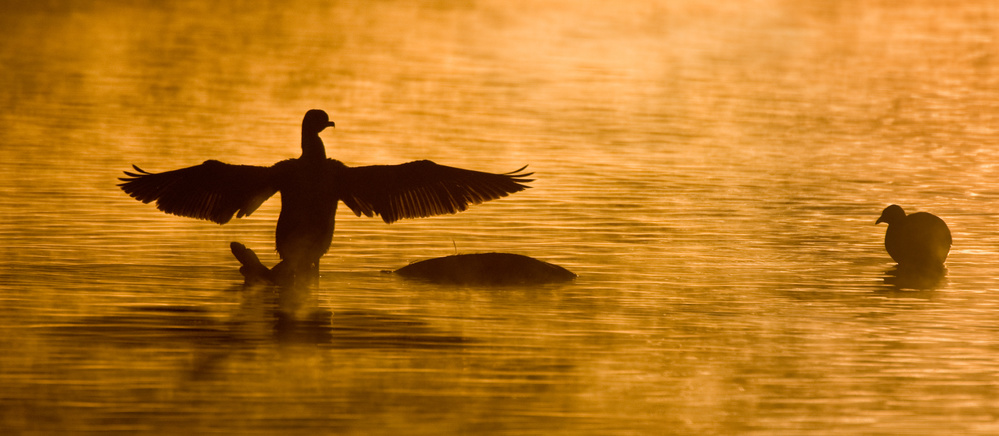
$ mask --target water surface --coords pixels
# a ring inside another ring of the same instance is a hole
[[[999,7],[991,2],[673,2],[419,2],[204,4],[200,2],[101,2],[80,0],[67,5],[14,1],[0,19],[6,34],[0,48],[0,327],[0,426],[16,434],[68,430],[76,433],[413,434],[996,434],[999,405],[999,295],[995,268],[998,240]],[[115,179],[133,163],[155,172],[217,160],[264,166],[297,155],[301,117],[310,107],[328,110],[338,127],[322,133],[330,155],[350,165],[388,164],[426,158],[447,165],[502,173],[529,163],[538,177],[531,190],[454,215],[386,224],[340,210],[333,247],[324,259],[315,304],[333,313],[331,325],[302,320],[276,329],[271,292],[240,289],[242,281],[227,244],[242,241],[273,265],[273,232],[280,202],[273,198],[252,216],[223,226],[166,215],[119,192]],[[580,275],[572,284],[499,288],[439,286],[407,281],[380,271],[455,252],[517,252],[561,265]],[[924,290],[898,286],[875,219],[891,203],[945,218],[955,238],[945,278]]]

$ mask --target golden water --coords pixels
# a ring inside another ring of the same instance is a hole
[[[5,433],[294,434],[994,434],[999,432],[999,298],[995,259],[999,248],[999,6],[993,2],[738,1],[540,2],[240,2],[14,1],[0,17],[0,240],[0,426]],[[322,134],[330,155],[350,165],[387,164],[427,158],[442,164],[502,173],[529,163],[537,178],[530,190],[450,216],[386,224],[341,210],[334,245],[324,260],[316,304],[333,312],[331,329],[274,330],[266,293],[244,292],[228,242],[243,241],[273,265],[273,231],[279,204],[274,198],[251,217],[224,226],[166,215],[123,195],[115,179],[133,163],[153,172],[194,165],[210,158],[260,166],[298,155],[300,117],[311,107],[328,110],[338,127]],[[560,264],[580,275],[573,284],[509,288],[444,287],[408,282],[380,271],[455,252],[509,251]],[[881,246],[884,228],[873,223],[890,203],[942,216],[955,236],[946,277],[935,289],[909,290],[885,283],[893,264]]]

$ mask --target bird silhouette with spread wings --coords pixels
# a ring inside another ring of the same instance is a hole
[[[170,214],[207,220],[221,224],[252,214],[261,204],[277,192],[281,192],[281,209],[276,228],[276,250],[283,261],[272,270],[296,283],[305,278],[318,279],[319,260],[331,246],[337,205],[341,201],[358,216],[380,216],[386,224],[400,219],[427,217],[464,211],[470,205],[496,199],[527,189],[532,173],[525,173],[526,166],[511,172],[499,174],[450,167],[423,160],[396,165],[381,165],[350,167],[337,160],[328,158],[319,133],[334,124],[323,110],[313,109],[305,114],[302,125],[302,157],[284,160],[270,166],[236,165],[210,160],[195,166],[153,174],[134,165],[134,172],[127,171],[118,186],[130,196],[144,203],[156,202],[157,209]]]

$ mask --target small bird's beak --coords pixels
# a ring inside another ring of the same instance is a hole
[[[333,121],[329,121],[328,127],[335,127],[335,123]]]
[[[876,223],[876,225],[882,223],[882,221],[883,223],[882,218],[880,218],[876,221],[875,225]]]

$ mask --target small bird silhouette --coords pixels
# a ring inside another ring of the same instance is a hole
[[[906,215],[902,207],[893,204],[884,209],[876,224],[884,222],[889,225],[885,235],[885,247],[890,256],[902,267],[933,268],[941,268],[948,255],[952,242],[951,234],[945,222],[935,215],[924,212],[919,212]]]
[[[155,201],[158,209],[167,213],[225,224],[232,218],[248,216],[275,193],[281,192],[281,209],[276,228],[276,248],[282,260],[280,266],[293,277],[300,277],[307,273],[317,279],[319,260],[331,246],[337,204],[341,201],[357,215],[380,216],[386,224],[405,218],[414,218],[456,213],[467,209],[469,205],[499,198],[529,188],[531,173],[524,173],[525,166],[512,172],[497,174],[450,167],[424,160],[395,165],[349,167],[337,160],[328,159],[319,133],[334,124],[323,110],[313,109],[305,114],[302,125],[302,155],[270,166],[236,165],[210,160],[195,166],[159,173],[148,172],[134,165],[135,172],[126,172],[118,186],[130,196],[144,203]]]

